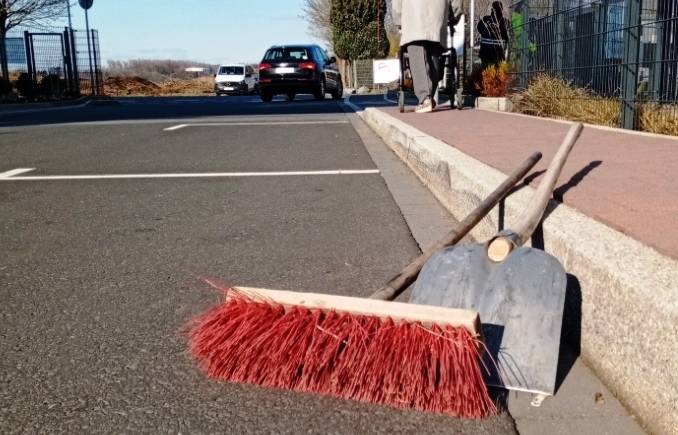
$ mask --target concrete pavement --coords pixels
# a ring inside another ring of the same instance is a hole
[[[565,199],[565,206],[554,203],[543,226],[542,244],[557,255],[577,280],[577,291],[569,290],[575,303],[566,308],[566,319],[573,319],[564,328],[564,339],[581,349],[588,365],[593,366],[619,396],[642,416],[644,425],[659,433],[673,433],[675,413],[670,411],[675,400],[676,386],[671,367],[676,362],[669,357],[677,323],[674,310],[676,265],[673,259],[583,214],[581,204],[598,207],[598,211],[616,207],[631,214],[640,212],[632,227],[653,234],[653,240],[664,242],[670,251],[674,246],[661,230],[675,218],[663,212],[676,206],[672,193],[675,189],[673,178],[661,175],[673,167],[673,159],[667,149],[672,140],[589,128],[575,149],[562,179],[571,179],[556,190],[557,197]],[[442,111],[424,116],[395,113],[395,109],[367,109],[362,115],[453,213],[458,217],[466,212],[501,180],[502,173],[486,164],[499,165],[506,171],[535,149],[552,154],[567,126],[552,121],[475,111]],[[504,221],[509,225],[529,200],[529,188],[511,196],[505,203],[501,215],[495,214],[475,231],[476,236],[485,239]],[[565,417],[564,434],[569,430],[570,407],[576,403],[590,403],[593,383],[586,380],[573,389],[565,388],[572,375],[568,375],[561,389],[575,393],[559,404],[557,394],[551,415]],[[634,428],[634,424],[617,424],[619,413],[605,417],[610,425],[600,424],[600,412],[590,407],[590,425],[614,433]],[[642,212],[642,204],[656,204],[647,208],[656,225],[639,225],[648,219]],[[609,166],[594,184],[588,176],[599,170],[598,166]],[[647,160],[637,164],[626,157],[645,152]],[[614,187],[626,187],[630,193],[623,201]],[[580,203],[577,198],[587,197],[581,190],[599,200]],[[611,144],[619,145],[616,154],[605,149]],[[585,370],[576,370],[576,363],[572,371],[585,379]],[[514,409],[520,431],[522,413]],[[615,222],[625,222],[628,216],[622,215]],[[369,106],[369,101],[357,100],[363,106]],[[662,162],[657,160],[658,155],[668,157]],[[597,219],[601,215],[586,212]],[[623,177],[628,174],[633,183]]]

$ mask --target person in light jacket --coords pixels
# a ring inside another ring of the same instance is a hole
[[[442,54],[447,43],[448,32],[447,27],[451,13],[456,20],[462,13],[462,0],[392,0],[392,17],[394,22],[401,30],[400,47],[406,47],[413,81],[414,90],[419,102],[414,112],[421,113],[431,112],[435,106],[434,96],[443,72]]]

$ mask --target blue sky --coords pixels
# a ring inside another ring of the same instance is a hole
[[[232,62],[259,62],[269,45],[311,42],[321,42],[309,34],[307,22],[302,17],[302,0],[95,0],[90,13],[90,26],[99,30],[100,41],[103,60],[124,60],[134,58],[159,58],[186,59],[211,63]],[[74,28],[85,28],[84,11],[77,6],[72,9]]]

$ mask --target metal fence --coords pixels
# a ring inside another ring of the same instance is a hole
[[[651,109],[654,115],[663,118],[664,122],[678,122],[678,0],[523,0],[512,5],[512,33],[510,61],[520,88],[526,88],[538,74],[548,74],[576,87],[585,89],[591,97],[618,104],[618,127],[638,129],[643,112]]]
[[[352,61],[351,63],[342,65],[342,74],[346,83],[346,87],[351,88],[362,93],[381,92],[389,88],[392,88],[396,85],[390,85],[374,83],[373,68],[373,59],[362,59]]]
[[[0,79],[8,79],[18,93],[27,99],[46,98],[59,98],[82,95],[103,95],[103,79],[100,56],[98,31],[93,29],[89,32],[68,28],[36,31],[25,30],[8,32],[3,45],[0,40],[0,65],[5,58],[5,67],[0,68]]]

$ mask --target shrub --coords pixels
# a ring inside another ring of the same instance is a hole
[[[28,73],[21,73],[18,77],[15,83],[15,86],[20,95],[29,100],[33,100],[36,95],[36,83]]]
[[[539,75],[531,82],[526,90],[514,96],[513,101],[515,110],[527,114],[545,117],[560,118],[587,123],[615,127],[620,127],[620,103],[618,99],[598,96],[588,90],[576,87],[560,79],[546,75]],[[678,105],[666,103],[647,102],[640,98],[636,106],[637,114],[636,128],[641,131],[671,135],[678,135]],[[647,95],[643,89],[639,87],[639,94]]]
[[[678,105],[674,104],[645,103],[638,106],[638,128],[643,131],[661,134],[674,135],[678,135]]]
[[[620,110],[618,100],[610,98],[600,97],[585,89],[576,87],[558,78],[544,74],[536,77],[531,81],[526,90],[513,96],[514,110],[524,113],[537,116],[559,118],[582,122],[615,127],[619,126],[620,120]]]
[[[483,96],[490,97],[501,97],[506,96],[510,83],[510,77],[508,73],[508,67],[507,62],[503,61],[496,65],[489,66],[482,71],[482,83],[481,92]]]
[[[0,99],[4,99],[5,98],[9,95],[13,88],[12,84],[8,79],[0,78]]]
[[[66,87],[66,81],[57,75],[51,74],[45,76],[42,80],[38,89],[41,96],[52,99],[57,99],[62,98],[65,96],[67,88]]]

